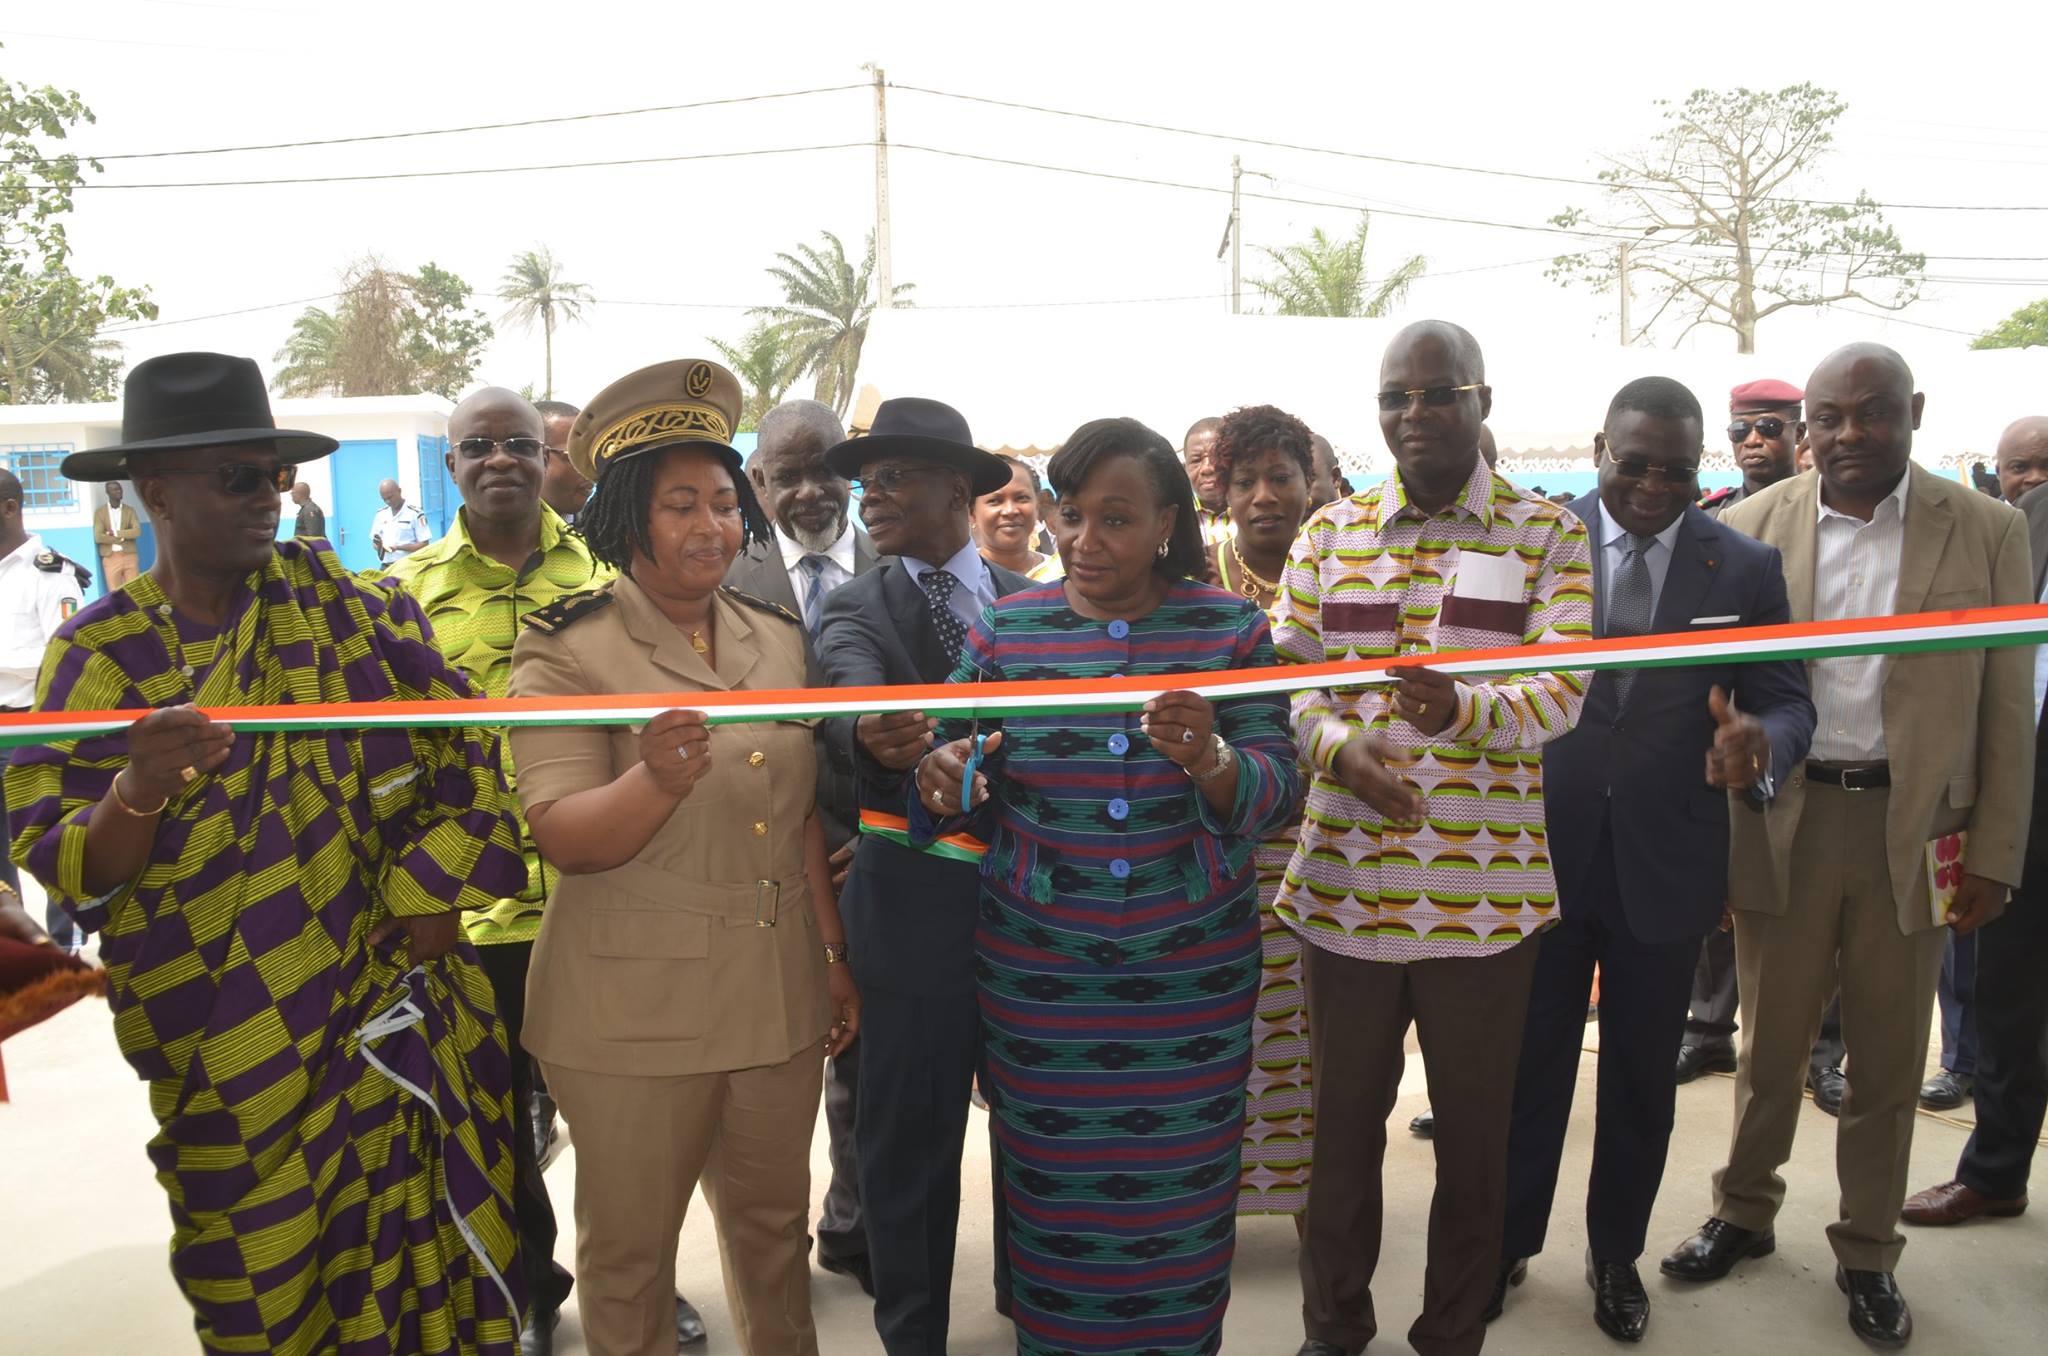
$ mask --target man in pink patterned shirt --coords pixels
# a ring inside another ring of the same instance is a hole
[[[1292,705],[1298,743],[1313,772],[1302,836],[1275,908],[1304,937],[1319,1150],[1301,1257],[1306,1337],[1299,1356],[1351,1356],[1378,1332],[1370,1287],[1379,1254],[1385,1126],[1400,1083],[1407,1026],[1417,1024],[1435,1110],[1438,1177],[1431,1218],[1423,1311],[1407,1335],[1421,1356],[1460,1356],[1480,1350],[1502,1230],[1509,1114],[1537,935],[1554,921],[1555,891],[1545,840],[1540,747],[1575,724],[1588,681],[1584,672],[1533,672],[1457,680],[1423,666],[1431,653],[1590,639],[1592,571],[1586,529],[1571,513],[1495,477],[1478,452],[1491,397],[1478,344],[1458,326],[1426,320],[1403,329],[1384,353],[1377,400],[1396,475],[1317,512],[1301,532],[1284,575],[1274,639],[1282,661],[1304,663],[1414,655],[1397,683],[1298,693]]]

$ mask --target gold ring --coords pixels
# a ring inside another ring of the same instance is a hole
[[[197,775],[196,770],[193,766],[188,765],[181,769],[180,773],[182,781],[187,784],[194,780]]]

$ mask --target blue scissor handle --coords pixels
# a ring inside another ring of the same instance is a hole
[[[972,735],[972,748],[964,765],[961,794],[961,814],[968,813],[974,777],[984,757],[984,746],[988,736],[978,732]]]

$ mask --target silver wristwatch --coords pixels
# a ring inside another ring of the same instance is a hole
[[[1206,772],[1198,773],[1188,770],[1188,774],[1194,783],[1203,784],[1222,776],[1235,765],[1235,752],[1219,733],[1212,733],[1212,744],[1215,760],[1213,766]]]

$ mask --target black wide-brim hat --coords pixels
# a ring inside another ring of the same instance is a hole
[[[75,481],[111,481],[149,474],[149,454],[196,447],[223,447],[268,444],[283,463],[300,463],[328,455],[340,445],[335,439],[307,431],[276,428],[260,368],[249,358],[206,352],[167,353],[140,363],[129,374],[124,385],[122,442],[71,454],[60,463],[60,474]]]
[[[1007,485],[1013,473],[1009,463],[974,446],[966,420],[955,409],[936,400],[901,396],[880,403],[868,434],[842,442],[828,451],[824,461],[835,474],[847,479],[857,478],[862,466],[875,458],[896,455],[938,462],[969,475],[974,495],[992,494]]]

